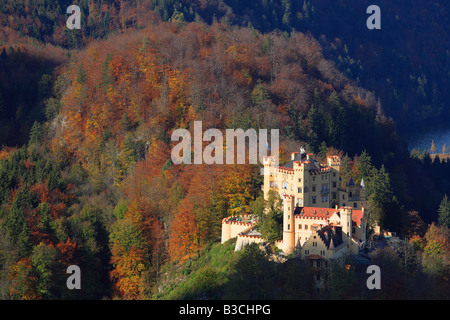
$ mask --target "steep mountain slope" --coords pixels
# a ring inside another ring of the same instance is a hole
[[[318,151],[323,141],[328,145],[354,154],[366,149],[379,161],[381,156],[395,149],[396,143],[393,125],[382,113],[373,94],[355,85],[323,57],[319,43],[309,36],[297,33],[290,37],[274,34],[263,35],[250,29],[239,29],[217,24],[211,27],[197,22],[183,27],[171,23],[157,25],[139,32],[131,32],[100,42],[94,42],[76,56],[62,74],[62,82],[70,84],[63,98],[62,111],[56,121],[62,133],[55,138],[63,140],[66,148],[80,159],[87,157],[86,163],[96,163],[90,157],[95,155],[111,140],[120,151],[129,135],[134,142],[150,143],[155,140],[169,141],[172,130],[179,128],[191,129],[194,120],[203,120],[203,128],[279,128],[285,140],[301,140],[307,143],[312,151]]]
[[[247,2],[231,0],[185,1],[176,0],[154,1],[147,0],[83,1],[52,1],[40,0],[31,2],[22,0],[7,0],[0,5],[0,24],[16,29],[19,34],[71,48],[80,48],[86,45],[90,39],[101,38],[118,31],[133,28],[140,29],[150,25],[156,20],[185,22],[202,20],[210,24],[219,20],[239,26],[251,26],[265,33],[273,30],[310,32],[323,44],[326,57],[332,59],[342,72],[381,98],[381,103],[386,112],[402,125],[416,121],[450,116],[450,112],[446,104],[450,97],[447,88],[450,84],[449,21],[450,3],[441,0],[423,1],[401,0],[397,1],[379,0],[375,2],[366,0],[336,1],[329,0],[303,1],[285,0],[281,1],[261,0]],[[82,10],[82,30],[69,30],[64,26],[68,15],[65,9],[71,4],[78,4]],[[377,4],[381,8],[382,30],[370,30],[366,29],[367,6]]]

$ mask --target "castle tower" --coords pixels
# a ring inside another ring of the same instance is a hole
[[[360,184],[359,194],[362,201],[366,201],[366,187],[363,177]]]
[[[327,165],[333,169],[335,173],[340,171],[340,168],[341,160],[339,156],[327,156]]]
[[[366,240],[367,234],[366,236],[367,230],[367,222],[365,209],[366,208],[362,207],[362,216],[360,224],[361,226],[361,237],[360,237],[362,242],[366,242]]]
[[[273,187],[274,180],[273,178],[274,168],[272,158],[271,156],[267,156],[263,158],[263,168],[264,182],[263,189],[264,197],[267,201],[271,186]]]
[[[348,198],[352,198],[355,194],[356,190],[355,184],[352,176],[351,175],[350,180],[347,185]]]
[[[352,208],[350,207],[343,207],[341,208],[340,209],[340,216],[342,229],[343,237],[344,242],[350,243],[351,242],[352,232]]]
[[[287,254],[292,253],[295,248],[295,238],[294,221],[295,199],[295,195],[283,195],[283,243],[282,250]]]

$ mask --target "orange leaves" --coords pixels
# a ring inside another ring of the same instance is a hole
[[[172,122],[174,123],[174,127],[186,127],[190,120],[187,116],[189,113],[189,102],[187,97],[188,87],[188,80],[186,75],[182,73],[177,69],[169,69],[168,72],[169,99],[169,106],[172,118]]]
[[[76,260],[76,257],[77,243],[69,237],[66,241],[67,242],[59,242],[56,246],[56,248],[59,254],[58,255],[58,262],[62,263],[64,266],[68,266],[80,262]]]
[[[250,165],[228,165],[227,168],[226,174],[221,184],[221,192],[228,204],[230,214],[239,214],[248,212],[248,206],[253,198],[254,196],[254,190],[253,188],[255,176],[254,168]]]
[[[256,68],[252,50],[247,44],[236,44],[230,46],[225,52],[227,55],[228,64],[225,71],[226,73],[231,75],[238,81],[243,85],[248,86],[252,83],[252,73]]]
[[[354,97],[353,99],[354,103],[358,105],[358,106],[367,107],[367,103],[366,102],[362,97],[358,95],[359,96]]]
[[[112,59],[110,63],[110,67],[113,75],[117,83],[118,82],[127,82],[129,83],[131,76],[131,69],[127,64],[124,57],[116,55],[112,58]]]
[[[277,108],[277,112],[280,113],[285,114],[287,115],[289,110],[289,106],[287,105],[279,105]]]
[[[49,202],[49,191],[47,185],[43,183],[38,183],[40,184],[36,184],[31,187],[31,192],[33,193],[39,198],[40,202]]]
[[[66,209],[69,202],[73,199],[74,195],[68,195],[63,193],[57,189],[52,190],[51,193],[48,188],[46,183],[39,183],[32,186],[30,190],[34,194],[38,197],[40,203],[47,203],[52,217],[56,219],[62,215]]]
[[[36,283],[37,277],[32,273],[33,267],[30,258],[22,258],[15,264],[11,267],[10,274],[11,285],[10,288],[10,294],[15,297],[22,300],[34,300],[41,299],[41,295],[36,287]]]
[[[115,293],[125,299],[138,299],[142,298],[144,283],[144,274],[151,269],[153,260],[158,258],[158,251],[163,239],[162,225],[155,215],[153,208],[146,198],[136,196],[130,203],[124,217],[116,222],[110,237],[112,243],[112,247],[111,251],[112,255],[111,262],[114,267],[110,274],[111,280],[113,281]]]
[[[143,251],[133,246],[129,251],[123,253],[118,257],[113,250],[113,256],[111,260],[115,267],[111,272],[110,276],[114,284],[114,288],[115,293],[124,299],[130,300],[132,299],[136,300],[142,298],[143,288],[143,282],[142,275],[146,268],[145,266],[145,262]]]
[[[178,260],[181,262],[193,255],[201,248],[200,243],[200,236],[196,216],[192,210],[192,206],[183,209],[176,215],[171,227],[171,236],[169,242],[169,253],[172,260]]]
[[[63,133],[64,141],[69,151],[74,152],[79,148],[80,144],[83,140],[83,138],[85,127],[85,120],[82,115],[74,110],[70,110],[65,113],[64,129]]]
[[[27,170],[29,170],[33,168],[34,167],[34,163],[30,160],[29,159],[25,159],[24,161],[24,165]]]
[[[157,53],[155,49],[149,48],[148,44],[145,41],[147,40],[144,39],[144,43],[138,53],[137,58],[137,62],[139,66],[141,72],[143,73],[146,85],[144,87],[147,93],[156,96],[154,93],[155,89],[159,91],[161,87],[162,80],[163,74],[163,67],[161,63],[157,59]]]
[[[250,57],[249,55],[251,51],[250,51],[248,46],[244,44],[234,44],[236,45],[232,45],[225,51],[227,55],[237,62],[245,64],[249,61]]]
[[[6,160],[10,158],[13,153],[18,149],[6,146],[2,146],[1,150],[0,151],[0,160]]]

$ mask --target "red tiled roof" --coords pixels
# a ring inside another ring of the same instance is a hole
[[[301,207],[296,209],[296,216],[300,218],[302,217],[309,218],[315,218],[313,217],[319,218],[326,219],[330,218],[333,214],[340,211],[339,209],[331,208],[306,207]],[[358,210],[352,209],[352,221],[358,226],[360,226],[363,215],[363,211],[362,210]]]
[[[333,208],[328,208],[308,207],[298,208],[299,215],[303,217],[316,217],[327,218],[331,217],[334,213],[340,211]]]
[[[363,215],[363,211],[361,210],[352,210],[352,221],[354,221],[358,227],[359,226],[361,225],[361,220]]]

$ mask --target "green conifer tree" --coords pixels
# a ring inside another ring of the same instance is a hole
[[[445,195],[442,200],[439,207],[438,212],[439,213],[438,220],[439,225],[449,228],[450,226],[450,201],[447,195]]]

